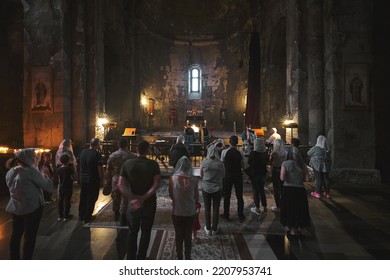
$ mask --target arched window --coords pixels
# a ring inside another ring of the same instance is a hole
[[[201,70],[199,66],[193,65],[189,70],[189,83],[188,81],[189,86],[188,95],[188,99],[201,99],[202,86],[201,76],[202,78]]]

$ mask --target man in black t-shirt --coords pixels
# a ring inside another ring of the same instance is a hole
[[[242,168],[244,165],[244,154],[237,149],[238,139],[237,135],[232,135],[229,140],[230,147],[222,151],[221,158],[223,162],[225,167],[224,190],[224,211],[221,216],[226,219],[229,219],[230,201],[232,188],[234,184],[237,200],[237,213],[241,222],[245,219],[244,211],[243,190],[243,183]]]
[[[98,198],[99,192],[99,186],[103,184],[104,175],[103,162],[102,155],[98,152],[100,145],[100,140],[97,138],[93,138],[90,143],[90,148],[82,150],[80,153],[78,161],[79,169],[79,178],[81,189],[80,193],[79,214],[79,221],[82,221],[84,223],[88,223],[91,221],[96,202]]]
[[[150,144],[146,141],[141,141],[137,147],[137,157],[126,161],[122,166],[120,173],[118,184],[118,188],[121,192],[123,196],[129,200],[129,207],[127,211],[127,215],[129,230],[127,244],[127,259],[132,259],[145,260],[150,240],[152,227],[154,222],[157,204],[156,192],[160,186],[160,182],[161,178],[159,164],[154,160],[149,159],[145,156],[149,153]],[[141,236],[138,244],[138,235],[140,229],[141,231]]]

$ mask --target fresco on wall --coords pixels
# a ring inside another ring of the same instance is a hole
[[[51,67],[36,67],[31,69],[32,80],[31,104],[31,108],[33,112],[52,112],[52,82]]]
[[[344,110],[364,110],[368,109],[369,94],[368,89],[369,72],[368,68],[368,64],[346,64],[344,67],[345,80],[344,95]]]

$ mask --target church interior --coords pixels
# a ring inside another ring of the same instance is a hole
[[[194,147],[207,144],[214,139],[238,135],[249,126],[266,138],[274,127],[289,145],[292,136],[299,139],[303,148],[314,146],[319,135],[326,136],[330,145],[332,165],[330,177],[340,193],[350,193],[355,184],[358,193],[363,195],[362,189],[370,191],[369,187],[387,197],[390,178],[390,135],[387,112],[390,107],[387,85],[390,42],[384,39],[390,35],[390,24],[385,1],[371,0],[152,0],[98,0],[1,0],[0,5],[0,149],[1,177],[0,196],[6,199],[8,192],[4,179],[6,172],[4,162],[19,148],[30,147],[55,152],[62,140],[68,138],[72,140],[75,154],[85,148],[93,137],[99,137],[108,153],[119,138],[126,135],[132,144],[143,139],[150,141],[162,154],[189,125],[208,133],[194,140]],[[358,252],[350,258],[386,258],[390,249],[368,256]],[[36,258],[77,258],[69,254],[50,256],[40,250]],[[118,258],[105,252],[104,256],[88,256],[92,258]],[[1,204],[2,223],[6,221],[4,209]],[[340,256],[322,255],[319,258],[340,258]],[[390,234],[388,221],[387,228],[381,237]],[[303,258],[318,258],[311,255],[299,255]],[[48,209],[48,215],[54,215],[54,209]],[[334,211],[329,203],[322,206]],[[0,243],[2,248],[6,247],[4,239]],[[320,213],[320,205],[313,207]],[[382,208],[389,213],[388,205]],[[83,251],[76,256],[83,258]],[[80,245],[72,243],[72,249]],[[73,228],[64,229],[71,233]]]

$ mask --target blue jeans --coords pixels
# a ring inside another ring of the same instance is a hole
[[[151,234],[151,232],[154,221],[156,210],[156,198],[152,199],[145,204],[140,208],[134,211],[134,210],[129,208],[127,211],[127,216],[129,228],[128,236],[127,259],[136,260],[134,259],[142,260],[146,259],[146,256],[149,245]],[[138,246],[138,233],[141,228],[141,235],[140,240]]]
[[[218,228],[219,216],[219,212],[221,197],[221,190],[213,193],[209,193],[202,190],[202,194],[204,202],[205,212],[204,211],[206,226],[207,230],[211,230],[216,231]],[[213,213],[213,217],[211,222],[211,207],[212,205]]]

